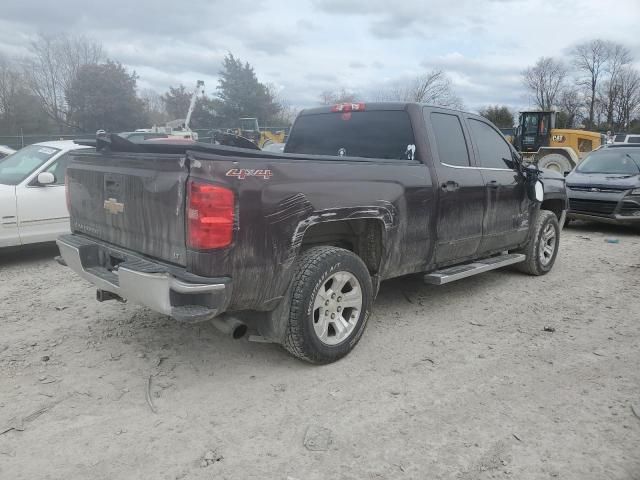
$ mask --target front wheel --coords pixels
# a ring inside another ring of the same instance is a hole
[[[341,358],[351,351],[360,339],[365,328],[373,299],[371,277],[363,261],[355,254],[342,248],[323,246],[312,248],[303,253],[298,262],[291,287],[290,310],[286,334],[283,344],[284,348],[296,357],[313,363],[322,364],[330,363]]]
[[[527,245],[517,253],[523,253],[526,257],[525,261],[516,265],[519,270],[528,274],[537,276],[547,274],[552,268],[556,259],[559,246],[560,230],[557,218],[553,212],[546,210],[540,210],[538,214],[532,230],[531,237]]]

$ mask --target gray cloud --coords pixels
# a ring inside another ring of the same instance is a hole
[[[470,108],[492,103],[526,106],[527,100],[520,79],[520,71],[541,56],[562,56],[566,47],[596,35],[625,43],[640,61],[640,45],[635,34],[640,13],[640,3],[636,0],[618,0],[617,9],[626,15],[611,15],[603,22],[601,0],[579,0],[579,14],[573,18],[572,28],[566,29],[566,18],[556,12],[576,10],[575,0],[556,0],[552,5],[542,0],[486,0],[481,3],[476,0],[405,0],[391,4],[386,0],[303,0],[283,3],[249,0],[194,0],[178,6],[174,0],[112,0],[107,3],[82,0],[2,0],[0,24],[0,54],[20,57],[28,54],[29,41],[40,32],[68,32],[90,36],[102,42],[110,57],[137,71],[141,88],[151,87],[163,93],[169,86],[182,83],[189,87],[198,79],[205,80],[208,92],[214,91],[223,56],[229,52],[252,64],[260,80],[274,84],[282,97],[292,105],[301,107],[316,104],[321,90],[343,88],[364,93],[374,86],[417,75],[430,69],[441,69],[447,72],[457,93]]]

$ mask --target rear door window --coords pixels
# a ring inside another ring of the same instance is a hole
[[[493,128],[484,122],[471,118],[469,120],[471,132],[478,150],[480,166],[486,168],[512,169],[513,164],[512,153],[510,147],[501,135]]]
[[[415,142],[410,120],[407,112],[403,110],[376,110],[366,111],[338,113],[337,112],[303,115],[297,119],[285,147],[285,153],[373,158],[396,160],[413,160],[415,156]]]
[[[470,160],[466,142],[460,121],[456,115],[433,112],[431,115],[431,122],[435,135],[438,154],[440,163],[456,166],[470,166]]]

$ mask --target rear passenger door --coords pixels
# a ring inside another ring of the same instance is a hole
[[[529,225],[529,202],[523,177],[518,171],[513,155],[511,147],[497,130],[489,123],[479,118],[467,116],[467,121],[473,142],[476,156],[476,161],[480,169],[485,186],[485,212],[483,226],[483,238],[478,252],[482,253],[514,247],[526,239]]]
[[[452,263],[475,255],[481,243],[485,201],[485,183],[479,170],[472,164],[471,145],[463,125],[463,119],[457,112],[429,107],[423,109],[437,178],[438,202],[437,241],[435,258],[436,264]]]

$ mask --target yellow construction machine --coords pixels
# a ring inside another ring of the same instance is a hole
[[[239,119],[239,128],[235,129],[235,134],[251,140],[262,149],[267,145],[273,143],[284,143],[286,134],[284,130],[274,130],[266,128],[260,129],[257,118],[244,117]]]
[[[556,117],[556,112],[548,111],[530,111],[528,112],[521,112],[513,141],[514,145],[527,161],[537,164],[539,168],[548,168],[562,173],[571,171],[585,155],[604,144],[603,135],[597,132],[571,129],[555,129]]]

